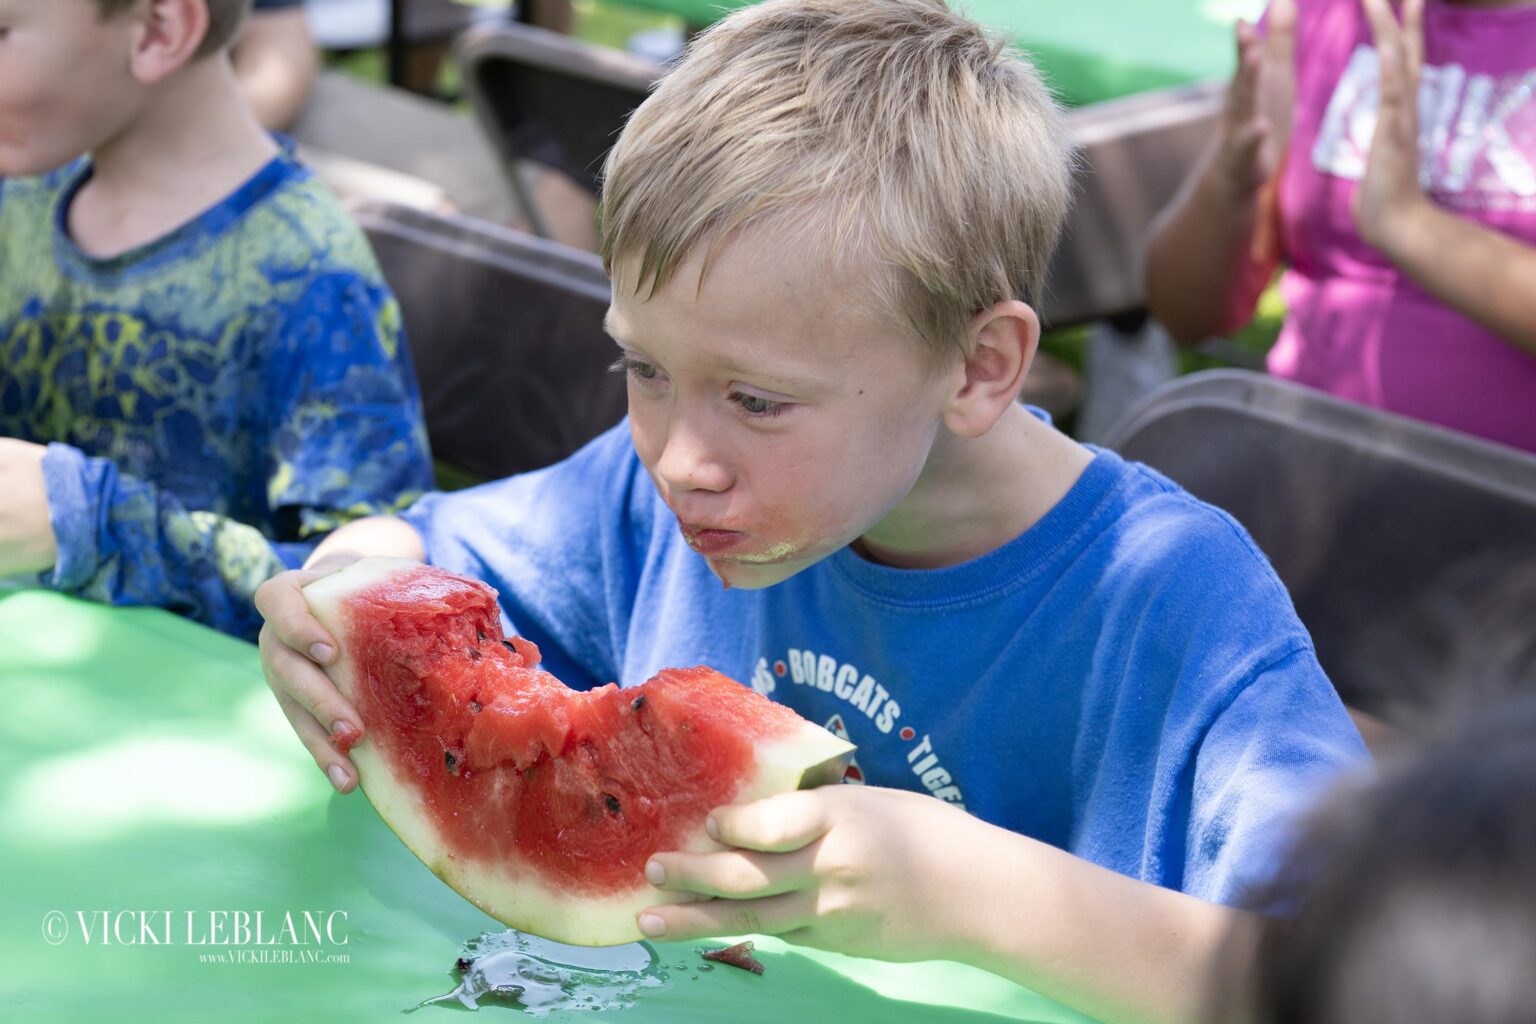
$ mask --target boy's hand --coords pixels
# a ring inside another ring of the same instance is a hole
[[[44,572],[53,568],[57,559],[56,538],[52,528],[42,464],[46,446],[17,439],[0,437],[0,577]]]
[[[1296,0],[1273,0],[1269,8],[1265,37],[1260,37],[1255,27],[1240,19],[1236,26],[1237,64],[1220,121],[1221,138],[1216,165],[1232,193],[1241,198],[1252,196],[1277,176],[1289,141],[1295,90],[1294,49],[1296,17]]]
[[[341,561],[326,561],[317,567],[280,573],[261,585],[255,593],[255,606],[266,621],[259,637],[260,660],[265,679],[298,737],[337,790],[345,794],[356,787],[356,767],[334,746],[334,739],[347,734],[349,743],[362,736],[361,718],[320,667],[334,662],[338,645],[315,618],[299,589],[340,567]]]
[[[968,851],[987,841],[988,825],[928,795],[882,788],[834,785],[775,796],[758,802],[716,809],[711,818],[718,840],[734,849],[704,854],[657,853],[647,867],[647,877],[662,889],[722,898],[653,908],[639,915],[640,929],[649,936],[674,940],[743,933],[776,934],[798,944],[891,960],[950,958],[961,952],[966,922],[951,919],[986,897],[987,880],[967,871]]]
[[[1362,239],[1390,255],[1392,230],[1407,226],[1416,207],[1429,202],[1419,181],[1418,97],[1424,49],[1424,0],[1403,0],[1401,24],[1387,0],[1361,0],[1370,24],[1380,62],[1380,95],[1378,117],[1364,174],[1353,198],[1353,214]]]

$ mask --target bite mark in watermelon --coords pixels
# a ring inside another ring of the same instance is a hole
[[[517,929],[574,945],[612,945],[641,939],[635,917],[645,907],[679,901],[679,894],[657,891],[644,880],[644,864],[657,851],[719,849],[703,829],[712,808],[840,779],[853,746],[709,668],[666,669],[638,687],[573,691],[539,667],[539,651],[525,638],[503,639],[495,592],[483,583],[398,558],[362,560],[306,586],[303,592],[318,620],[337,638],[340,651],[328,674],[361,715],[364,736],[350,752],[363,789],[389,827],[445,882],[492,916]]]

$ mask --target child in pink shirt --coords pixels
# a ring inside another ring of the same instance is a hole
[[[1281,286],[1289,316],[1268,361],[1272,373],[1361,402],[1536,452],[1536,3],[1526,0],[1486,3],[1406,0],[1398,16],[1385,0],[1274,0],[1259,30],[1239,25],[1239,64],[1216,143],[1154,229],[1147,269],[1148,305],[1178,339],[1190,344],[1245,323],[1278,262],[1288,264]]]

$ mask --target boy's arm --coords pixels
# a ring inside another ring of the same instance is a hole
[[[187,509],[174,494],[146,480],[120,472],[111,460],[88,457],[71,445],[49,444],[40,459],[43,494],[39,495],[54,543],[54,558],[47,564],[28,567],[44,573],[45,586],[106,603],[163,606],[235,635],[253,638],[261,623],[250,601],[260,583],[279,571],[299,566],[314,544],[269,541],[258,529],[222,515]]]
[[[648,935],[673,941],[718,934],[773,933],[800,944],[892,960],[951,959],[987,969],[1106,1022],[1190,1024],[1206,1019],[1233,941],[1243,941],[1256,930],[1252,916],[1117,874],[1034,840],[991,825],[927,795],[872,787],[830,786],[714,811],[711,829],[730,849],[719,853],[657,855],[646,872],[662,888],[727,898],[655,908],[642,914],[638,923]]]

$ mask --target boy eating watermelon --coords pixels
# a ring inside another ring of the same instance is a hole
[[[1240,527],[1151,470],[1073,441],[1015,400],[1039,340],[1035,302],[1068,205],[1071,155],[1061,114],[1033,71],[937,0],[770,0],[720,21],[632,117],[605,170],[605,256],[615,285],[608,324],[629,382],[630,418],[562,464],[345,526],[318,549],[308,571],[282,574],[259,591],[264,669],[298,736],[342,792],[356,776],[330,736],[353,734],[359,718],[320,670],[336,653],[297,589],[321,571],[369,554],[420,558],[493,584],[513,629],[539,644],[549,669],[570,684],[637,683],[664,666],[708,664],[856,742],[859,786],[822,787],[715,812],[723,853],[656,855],[646,872],[663,889],[719,897],[643,911],[641,930],[670,940],[747,931],[887,959],[947,958],[981,965],[1102,1018],[1195,1019],[1234,911],[1222,907],[1271,871],[1296,805],[1365,753],[1279,581]]]

